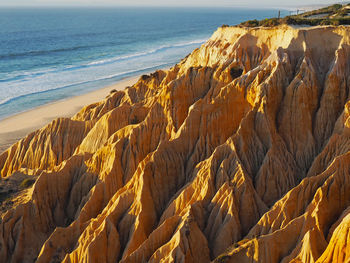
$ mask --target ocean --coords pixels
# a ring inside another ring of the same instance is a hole
[[[124,78],[133,76],[174,65],[193,50],[205,42],[218,27],[224,24],[234,25],[249,19],[260,19],[277,16],[278,10],[231,9],[145,8],[55,8],[33,8],[23,9],[0,9],[0,119],[58,100],[85,93],[110,85]]]

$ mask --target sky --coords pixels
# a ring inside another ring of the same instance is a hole
[[[282,6],[288,7],[329,4],[345,2],[347,1],[312,0],[296,0],[292,1],[284,0],[264,0],[266,1],[258,0],[142,0],[72,0],[0,0],[0,6],[15,6],[19,7],[24,6],[184,6],[182,7],[190,6],[207,7],[211,6],[220,7],[235,7],[239,6],[244,7],[284,7]]]

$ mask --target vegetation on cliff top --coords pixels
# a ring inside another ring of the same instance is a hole
[[[339,4],[335,4],[330,6],[296,15],[292,15],[281,18],[273,18],[261,20],[249,20],[241,23],[240,26],[251,27],[257,27],[261,26],[266,27],[271,27],[284,24],[291,25],[307,25],[311,26],[324,25],[350,25],[350,4],[344,5]]]

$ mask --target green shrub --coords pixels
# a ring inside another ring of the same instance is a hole
[[[266,19],[259,22],[259,25],[262,26],[267,27],[271,27],[276,26],[281,24],[281,23],[280,19],[276,18],[272,18],[270,19]]]
[[[342,8],[342,5],[340,4],[335,4],[331,6],[331,9],[335,11],[336,11]]]
[[[259,21],[255,19],[256,20],[249,20],[242,23],[241,25],[247,27],[255,27],[259,26]]]

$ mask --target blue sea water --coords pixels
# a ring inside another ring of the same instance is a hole
[[[111,84],[124,78],[153,70],[170,66],[178,62],[186,55],[206,41],[217,28],[223,24],[233,25],[249,19],[260,19],[277,16],[277,10],[230,9],[135,8],[116,8],[80,9],[76,8],[44,9],[16,9],[0,9],[0,119],[57,100],[88,92]]]

